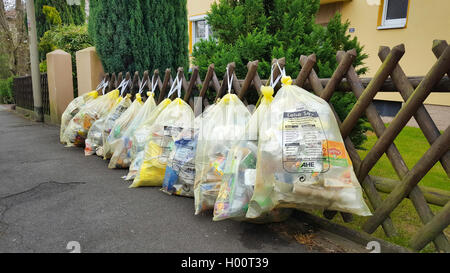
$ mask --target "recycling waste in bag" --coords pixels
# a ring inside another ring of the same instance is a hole
[[[111,109],[114,105],[119,95],[119,90],[114,90],[110,92],[86,103],[74,117],[70,121],[65,130],[63,138],[67,140],[67,146],[79,146],[83,147],[89,130],[94,122],[99,119],[105,116]]]
[[[211,109],[202,125],[197,145],[197,150],[195,160],[195,181],[194,185],[195,215],[205,210],[213,209],[220,187],[228,153],[235,141],[240,139],[244,134],[247,123],[251,115],[247,108],[235,94],[230,94],[231,90],[232,74],[231,79],[228,75],[228,93]]]
[[[168,97],[161,102],[156,107],[142,123],[135,131],[129,140],[128,147],[131,147],[130,153],[131,161],[129,168],[129,172],[125,178],[125,180],[134,180],[135,176],[139,170],[144,158],[144,150],[146,145],[150,139],[152,127],[155,121],[162,112],[171,102],[171,101]]]
[[[253,194],[253,190],[256,178],[256,168],[258,140],[257,142],[258,129],[264,115],[270,108],[270,104],[273,99],[274,88],[281,78],[281,73],[274,82],[273,79],[273,71],[276,68],[275,63],[272,67],[272,72],[270,76],[270,86],[261,86],[262,96],[256,109],[252,115],[247,125],[246,134],[241,139],[233,144],[227,156],[219,192],[214,207],[214,221],[227,219],[242,220],[246,220],[245,216],[247,212],[249,202]],[[263,222],[272,222],[281,221],[289,217],[291,210],[283,209],[285,210],[274,210],[267,214],[262,216],[259,220]]]
[[[366,216],[371,214],[363,199],[361,188],[357,180],[348,154],[345,148],[335,117],[328,103],[322,99],[297,86],[293,86],[290,77],[282,77],[283,86],[277,93],[268,111],[264,115],[259,130],[255,188],[246,216],[248,218],[255,218],[276,208],[286,207],[306,210],[315,209],[321,209],[341,211]]]
[[[262,95],[252,115],[237,95],[231,93],[234,74],[230,77],[228,69],[226,77],[228,93],[195,118],[192,108],[180,98],[182,82],[177,75],[166,98],[156,106],[154,95],[156,84],[153,78],[151,89],[144,104],[140,95],[146,83],[142,83],[133,102],[130,94],[122,96],[130,80],[123,80],[118,89],[99,96],[96,90],[72,100],[63,114],[61,125],[60,141],[68,146],[85,146],[85,155],[96,154],[110,160],[108,168],[130,168],[124,180],[132,180],[131,188],[145,186],[159,186],[163,192],[172,195],[194,197],[194,211],[196,215],[206,210],[213,210],[215,221],[229,219],[257,223],[278,222],[287,219],[293,210],[331,210],[366,216],[372,215],[365,202],[350,159],[345,147],[334,113],[327,102],[305,90],[293,85],[290,77],[286,77],[283,69],[276,63],[272,67],[269,85],[260,87]],[[276,64],[281,75],[274,81],[273,75]],[[274,88],[281,79],[282,86],[273,98]],[[179,96],[172,101],[170,97],[175,93]]]
[[[191,107],[180,98],[181,94],[181,87],[182,81],[177,77],[172,86],[167,97],[170,97],[174,92],[178,91],[178,98],[171,102],[159,115],[150,129],[150,138],[145,147],[144,152],[144,157],[142,163],[132,184],[130,187],[149,186],[162,186],[168,157],[174,146],[174,140],[184,128],[192,128],[194,119],[194,114]]]
[[[85,147],[84,151],[86,156],[91,155],[95,153],[99,156],[103,156],[103,146],[105,137],[104,135],[109,133],[113,124],[131,104],[130,94],[127,94],[125,98],[119,96],[116,101],[115,104],[108,113],[108,114],[94,122],[89,131],[87,137],[85,141]]]
[[[131,139],[135,132],[137,128],[141,125],[147,120],[151,119],[151,115],[156,106],[153,92],[147,92],[147,99],[142,107],[139,111],[126,129],[121,137],[110,142],[109,144],[112,155],[108,167],[111,168],[128,168],[130,165],[132,159],[131,154],[132,141]]]
[[[198,133],[202,124],[207,118],[208,113],[210,112],[214,105],[214,104],[206,108],[204,112],[194,119],[194,128],[187,128],[183,129],[174,142],[174,148],[171,152],[168,158],[164,178],[163,185],[161,190],[166,193],[189,197],[194,197],[194,188],[193,190],[195,174],[195,157],[198,138]]]
[[[135,99],[131,105],[114,123],[111,130],[104,143],[104,158],[108,159],[111,158],[112,152],[111,147],[111,143],[115,142],[115,141],[120,139],[131,123],[136,115],[140,110],[143,104],[142,99],[140,94],[136,94]]]
[[[98,92],[99,91],[95,90],[88,93],[79,96],[70,102],[63,113],[61,119],[60,138],[60,142],[63,144],[67,144],[68,140],[64,137],[64,132],[72,118],[73,118],[86,103],[98,97]]]

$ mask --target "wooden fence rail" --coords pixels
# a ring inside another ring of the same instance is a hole
[[[352,64],[356,57],[356,50],[337,51],[338,66],[330,79],[320,79],[314,69],[316,62],[316,55],[300,56],[301,69],[293,83],[311,91],[329,103],[334,92],[353,92],[358,101],[342,122],[331,105],[353,164],[355,172],[373,209],[373,215],[361,226],[364,231],[372,234],[380,225],[387,236],[395,236],[397,232],[390,215],[405,197],[410,199],[423,224],[421,230],[411,238],[410,246],[414,251],[419,251],[432,241],[438,251],[450,252],[450,245],[443,231],[450,223],[449,193],[441,190],[438,197],[432,197],[434,191],[417,185],[436,162],[440,161],[447,176],[450,177],[450,127],[441,134],[423,103],[431,91],[450,92],[450,46],[444,41],[433,41],[432,50],[438,60],[424,77],[407,77],[398,63],[406,51],[403,44],[393,47],[380,47],[378,55],[382,63],[372,79],[359,78]],[[185,77],[183,68],[178,68],[176,75],[182,81],[183,99],[195,109],[193,96],[201,97],[204,107],[224,96],[228,88],[227,75],[220,82],[216,76],[214,64],[210,64],[203,82],[200,78],[198,67],[193,66],[189,81]],[[394,141],[411,117],[415,118],[425,137],[431,146],[412,169],[408,168]],[[146,70],[141,80],[137,71],[131,80],[131,73],[105,75],[105,79],[109,81],[108,91],[115,89],[124,80],[128,80],[127,92],[136,93],[144,82],[149,91],[152,85],[157,85],[157,103],[161,102],[166,96],[173,82],[171,70],[167,68],[161,81],[160,71],[155,70],[151,76]],[[255,90],[260,97],[263,83],[268,84],[268,80],[261,80],[257,71],[259,61],[252,61],[247,64],[247,73],[245,79],[239,80],[236,76],[234,63],[227,64],[227,71],[234,76],[231,84],[232,92],[238,95],[241,100],[247,104],[248,90]],[[386,91],[396,90],[400,93],[405,103],[387,128],[373,104],[375,95],[381,90]],[[366,116],[378,139],[363,160],[348,136],[362,115]],[[389,188],[387,197],[383,200],[378,190],[383,179],[370,176],[370,172],[384,153],[401,180],[390,180],[383,184]],[[442,210],[435,216],[427,203],[442,205]],[[272,63],[278,62],[281,69],[285,66],[285,58],[273,59]],[[324,216],[331,220],[338,213],[331,211],[325,211]],[[340,213],[346,222],[353,220],[351,214]],[[207,97],[207,90],[214,90],[215,96],[210,96],[210,102]],[[282,72],[276,67],[274,71],[274,79]],[[275,90],[281,88],[279,83]]]

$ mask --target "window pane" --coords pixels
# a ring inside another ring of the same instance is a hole
[[[196,38],[201,38],[199,39],[205,38],[206,32],[206,28],[205,30],[206,25],[206,21],[204,20],[200,20],[195,22]]]
[[[406,18],[407,16],[408,0],[388,0],[387,9],[386,19],[388,20],[391,19],[395,19]]]

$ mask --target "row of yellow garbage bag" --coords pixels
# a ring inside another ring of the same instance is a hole
[[[152,92],[147,92],[147,100],[143,103],[141,96],[137,93],[133,101],[130,95],[120,96],[117,89],[99,97],[96,91],[78,97],[71,102],[62,116],[60,139],[64,145],[85,147],[85,155],[96,154],[110,160],[108,168],[129,168],[128,174],[123,179],[132,182],[130,187],[151,186],[160,187],[163,192],[173,195],[193,197],[195,214],[214,209],[214,220],[232,219],[257,222],[282,221],[288,217],[292,209],[309,210],[334,210],[365,216],[372,214],[363,199],[361,188],[357,180],[333,113],[327,102],[299,87],[292,85],[291,77],[283,77],[282,86],[274,98],[272,87],[264,85],[261,89],[263,96],[252,114],[236,95],[229,93],[195,117],[191,107],[179,97],[173,100],[167,98],[157,105]]]

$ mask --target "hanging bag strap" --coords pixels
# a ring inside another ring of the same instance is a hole
[[[234,74],[231,75],[231,78],[229,74],[229,69],[230,68],[226,67],[227,78],[227,82],[228,94],[231,94],[232,84],[234,76]]]
[[[140,94],[142,93],[144,89],[146,84],[147,84],[148,80],[147,79],[144,81],[140,83],[142,84],[140,84],[138,93]]]
[[[150,89],[151,93],[155,94],[154,93],[156,89],[157,85],[157,82],[158,84],[157,79],[155,82],[154,80],[154,74],[152,77],[151,91]]]
[[[102,89],[102,95],[106,94],[105,93],[105,90],[109,83],[109,81],[105,81],[105,78],[103,78],[101,82],[100,82],[96,88],[96,92],[97,91],[101,89]]]
[[[177,75],[176,79],[174,81],[168,94],[167,98],[171,98],[169,97],[175,92],[177,92],[178,98],[181,97],[181,86],[182,82]]]
[[[122,96],[124,92],[126,89],[126,88],[130,81],[130,78],[129,80],[123,79],[122,81],[117,88],[118,89],[120,89],[121,90],[120,95],[121,96]]]

